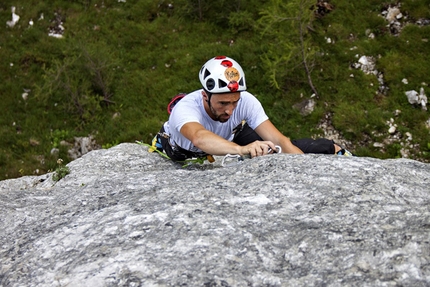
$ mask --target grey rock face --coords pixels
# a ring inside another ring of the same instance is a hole
[[[272,155],[248,160],[234,167],[221,168],[219,159],[213,164],[183,168],[155,154],[147,153],[146,148],[136,144],[123,144],[107,150],[95,150],[68,164],[71,173],[55,184],[51,178],[52,174],[0,181],[0,286],[302,286],[429,286],[430,280],[430,165],[406,159],[390,160],[320,155]]]

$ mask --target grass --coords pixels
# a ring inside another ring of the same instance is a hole
[[[357,155],[384,158],[398,158],[407,131],[412,134],[414,147],[411,157],[429,163],[430,132],[424,123],[429,119],[429,112],[408,104],[404,91],[423,88],[429,94],[430,55],[427,51],[430,38],[430,26],[417,26],[414,21],[421,18],[430,19],[430,8],[424,0],[402,0],[403,23],[409,22],[398,37],[391,35],[380,12],[390,1],[383,4],[379,1],[335,1],[334,9],[322,17],[314,19],[307,37],[309,47],[317,52],[312,67],[312,79],[320,95],[315,110],[311,115],[303,116],[291,107],[312,94],[300,64],[295,67],[283,64],[290,71],[279,70],[280,90],[273,87],[268,76],[268,67],[263,60],[274,40],[281,44],[293,30],[274,31],[269,39],[262,35],[262,27],[256,24],[262,10],[277,2],[249,0],[246,7],[239,1],[200,1],[200,7],[194,1],[182,0],[175,1],[171,9],[165,1],[127,0],[124,4],[117,1],[57,0],[47,3],[33,0],[5,1],[0,4],[0,23],[11,20],[11,6],[16,6],[16,12],[21,18],[13,28],[3,26],[0,30],[0,85],[0,180],[56,170],[59,157],[67,164],[67,148],[60,146],[59,154],[51,154],[51,150],[58,147],[61,140],[73,143],[75,137],[94,135],[100,146],[109,147],[122,142],[149,141],[167,118],[166,105],[175,94],[200,88],[197,75],[202,63],[215,55],[225,54],[239,61],[246,72],[248,89],[261,100],[269,116],[278,128],[291,138],[310,137],[321,133],[316,126],[327,113],[332,114],[333,125],[343,137],[353,142],[351,148]],[[377,93],[379,84],[375,75],[368,75],[350,66],[363,55],[376,57],[376,69],[384,73],[384,82],[389,89],[385,94]],[[389,137],[387,122],[392,117],[398,126],[399,140],[382,149],[373,147],[374,142],[381,142]],[[56,17],[60,17],[65,28],[64,38],[60,39],[48,36],[49,29],[53,27]],[[221,6],[226,8],[224,12],[214,13]],[[369,33],[374,33],[375,39],[368,38]],[[35,24],[29,27],[30,18]],[[396,116],[396,109],[402,112]],[[402,82],[406,77],[408,84]]]

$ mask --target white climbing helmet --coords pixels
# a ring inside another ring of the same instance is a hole
[[[205,90],[211,93],[225,93],[241,91],[245,91],[246,89],[245,76],[243,70],[239,64],[234,60],[228,57],[224,56],[218,56],[211,59],[204,64],[201,69],[199,73],[199,78],[202,85]]]

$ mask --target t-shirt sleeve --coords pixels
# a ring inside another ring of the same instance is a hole
[[[260,124],[269,119],[265,112],[263,107],[262,105],[255,96],[247,92],[242,92],[243,105],[244,104],[245,105],[243,110],[245,114],[244,113],[243,117],[247,122],[249,126],[253,129],[257,128]]]
[[[201,123],[201,117],[198,109],[199,109],[198,105],[194,104],[193,101],[184,98],[176,105],[171,114],[169,118],[169,125],[175,132],[180,133],[181,128],[187,123],[192,122],[196,122]]]

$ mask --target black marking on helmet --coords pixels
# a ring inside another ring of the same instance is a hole
[[[210,78],[206,81],[206,87],[209,91],[215,88],[215,83],[214,79]]]
[[[218,84],[219,88],[222,88],[227,86],[227,83],[223,81],[220,79],[218,79]]]
[[[210,75],[212,74],[210,72],[207,68],[204,73],[204,77],[203,78],[205,79]]]
[[[239,81],[239,85],[244,86],[244,82],[242,77]]]

